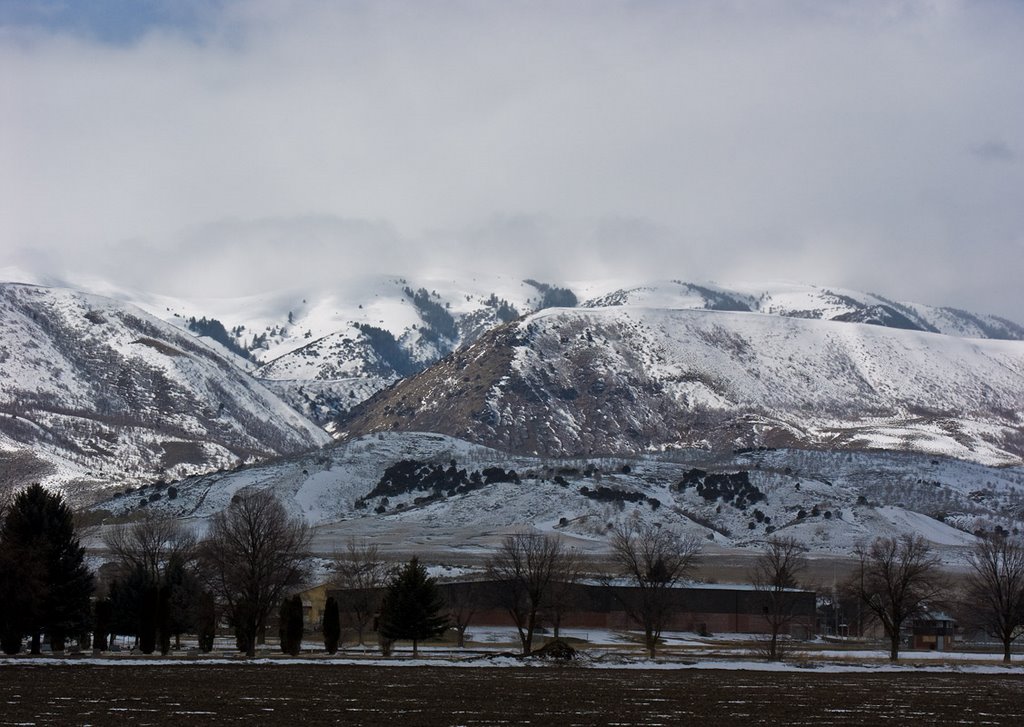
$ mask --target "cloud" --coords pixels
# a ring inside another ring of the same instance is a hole
[[[113,39],[84,25],[6,22],[0,33],[0,254],[13,259],[17,250],[160,289],[263,286],[277,274],[298,279],[340,269],[412,272],[427,266],[494,268],[545,278],[613,275],[727,279],[771,276],[876,290],[890,296],[985,310],[1024,319],[1021,294],[1024,164],[978,164],[1024,147],[1024,106],[1009,68],[1024,67],[1019,35],[1024,9],[1015,3],[916,3],[568,2],[560,3],[256,2],[222,3],[177,23],[153,12],[130,33]]]
[[[991,140],[972,146],[970,150],[973,155],[985,162],[1013,162],[1018,159],[1018,155],[1009,145],[1004,142],[995,140]]]

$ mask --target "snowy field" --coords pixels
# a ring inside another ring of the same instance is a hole
[[[964,646],[962,650],[943,652],[905,649],[898,664],[889,662],[887,645],[851,642],[848,649],[821,640],[784,642],[785,661],[768,663],[759,654],[763,636],[737,634],[703,637],[691,632],[665,633],[656,659],[649,659],[641,646],[639,634],[608,630],[563,629],[560,635],[577,649],[579,658],[572,664],[579,668],[650,670],[707,670],[844,673],[909,672],[998,674],[1024,675],[1024,653],[1016,652],[1010,665],[1003,664],[1001,653]],[[549,666],[557,663],[538,658],[522,659],[517,656],[521,646],[514,627],[488,627],[467,630],[465,649],[449,643],[427,642],[419,645],[418,658],[412,658],[411,643],[399,642],[392,656],[383,658],[374,644],[358,645],[344,642],[336,655],[324,654],[322,643],[306,638],[300,657],[282,655],[273,643],[260,648],[256,659],[246,659],[232,649],[230,640],[222,637],[211,654],[199,654],[191,643],[165,657],[143,655],[129,649],[100,656],[44,654],[40,657],[21,656],[0,658],[0,667],[29,666],[201,667],[235,665],[373,666],[377,667],[530,668]],[[535,635],[534,650],[543,645],[549,637]]]

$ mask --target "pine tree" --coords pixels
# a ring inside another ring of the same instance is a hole
[[[93,589],[93,578],[84,562],[84,552],[75,533],[72,513],[59,495],[49,492],[36,483],[16,496],[4,521],[0,541],[0,600],[5,604],[3,629],[7,646],[11,646],[15,635],[30,634],[32,638],[32,653],[39,654],[43,630],[56,639],[59,646],[65,635],[81,635],[92,625],[90,599]],[[14,603],[20,604],[16,612],[10,605]]]
[[[414,556],[407,564],[395,573],[390,582],[381,606],[379,629],[381,636],[389,640],[411,640],[413,644],[413,656],[418,655],[418,641],[443,634],[448,629],[448,617],[443,612],[445,605],[436,585],[436,580],[428,576],[425,569]]]
[[[27,616],[41,598],[44,585],[43,568],[35,558],[14,552],[14,548],[0,547],[0,646],[5,654],[12,655],[21,652],[23,636],[27,631]]]
[[[340,615],[337,600],[333,597],[328,597],[325,606],[322,623],[322,630],[326,652],[332,655],[337,653],[340,639]]]

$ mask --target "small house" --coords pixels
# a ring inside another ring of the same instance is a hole
[[[952,616],[946,613],[937,611],[925,612],[925,613],[913,620],[911,627],[913,648],[941,651],[951,650],[954,646],[956,623]]]

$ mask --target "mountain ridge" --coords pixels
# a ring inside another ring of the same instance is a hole
[[[994,464],[1018,464],[1024,452],[1024,344],[1014,341],[986,341],[857,324],[768,317],[750,313],[618,307],[598,309],[554,309],[531,315],[484,335],[479,341],[376,396],[338,424],[350,437],[390,429],[435,431],[518,452],[554,456],[612,453],[634,453],[674,446],[722,447],[803,446],[848,449],[876,447],[938,452]]]
[[[37,472],[46,474],[65,489],[85,491],[129,482],[179,477],[191,471],[234,466],[239,462],[303,450],[329,441],[322,431],[229,361],[196,338],[129,305],[70,290],[4,283],[0,288],[0,438],[5,459],[29,455],[38,460]]]

